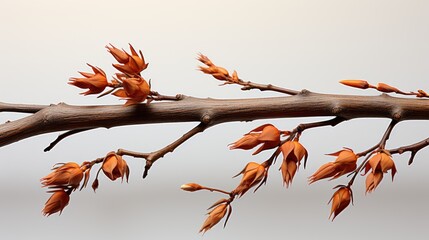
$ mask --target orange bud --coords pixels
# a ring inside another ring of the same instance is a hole
[[[296,172],[298,167],[296,162],[294,161],[282,161],[282,163],[280,169],[282,174],[283,180],[283,185],[286,185],[287,189],[292,183],[292,181],[294,176]]]
[[[41,183],[44,187],[59,188],[70,188],[74,190],[79,186],[82,179],[84,175],[83,172],[86,168],[83,170],[77,163],[73,162],[62,164],[58,164],[59,166],[54,167],[52,172],[46,176],[40,179]]]
[[[198,53],[198,60],[202,63],[210,67],[215,66],[208,57],[200,53],[199,55]]]
[[[294,176],[300,164],[300,162],[304,157],[304,166],[305,168],[307,157],[308,159],[308,154],[306,150],[299,142],[295,140],[296,141],[288,141],[281,145],[280,149],[283,155],[283,161],[280,169],[282,173],[283,178],[283,182],[288,188],[292,182]]]
[[[396,88],[391,86],[384,83],[378,83],[376,87],[377,90],[379,91],[388,93],[393,92],[401,92],[400,90]]]
[[[366,89],[370,86],[368,82],[364,80],[341,80],[340,83],[348,86],[357,88]]]
[[[79,72],[85,78],[77,78],[73,77],[68,80],[71,82],[67,83],[83,89],[90,89],[87,91],[82,93],[80,93],[84,95],[93,94],[97,94],[102,92],[108,85],[108,83],[105,72],[101,69],[88,64],[92,69],[94,73],[95,74],[91,73]]]
[[[345,186],[341,186],[334,194],[330,200],[329,203],[332,201],[331,214],[330,212],[329,219],[334,213],[332,220],[332,222],[335,218],[337,216],[349,205],[352,199],[352,192],[350,188]]]
[[[188,184],[183,184],[180,188],[185,191],[189,191],[192,192],[197,191],[203,189],[204,189],[204,187],[198,184],[194,183],[186,183]]]
[[[107,177],[113,181],[117,179],[118,178],[122,178],[122,181],[125,175],[127,181],[128,183],[129,172],[129,168],[127,165],[126,161],[119,155],[114,152],[109,152],[104,159],[103,163],[101,168]]]
[[[309,177],[309,184],[313,183],[321,179],[328,178],[332,177],[331,180],[339,177],[347,173],[351,172],[355,170],[357,166],[356,161],[357,161],[357,157],[351,149],[346,149],[327,155],[338,156],[334,162],[329,162],[321,166],[313,175]]]
[[[283,161],[292,161],[297,162],[299,167],[300,160],[301,161],[304,157],[304,161],[306,161],[308,157],[308,154],[306,149],[299,142],[295,140],[296,141],[288,141],[283,144],[280,148],[283,155]],[[304,162],[304,166],[305,168],[305,164]]]
[[[377,153],[374,156],[369,159],[365,166],[365,173],[367,173],[371,168],[373,173],[376,171],[382,171],[380,172],[385,173],[389,170],[391,170],[392,182],[397,171],[393,160],[389,152],[387,151],[382,151]]]
[[[123,89],[116,90],[113,94],[113,95],[121,98],[127,101],[124,106],[134,105],[142,102],[145,101],[150,93],[150,87],[148,83],[144,79],[140,77],[141,78],[127,78],[122,80]]]
[[[231,144],[230,149],[242,149],[246,150],[251,149],[257,146],[257,145],[262,144],[261,147],[252,154],[255,155],[265,150],[270,149],[277,147],[280,143],[280,131],[275,127],[271,124],[264,124],[254,129],[247,134],[243,137],[235,142]]]
[[[60,216],[61,214],[63,209],[68,205],[69,201],[69,194],[68,194],[63,190],[56,190],[47,201],[45,204],[45,206],[42,211],[43,215],[48,216],[54,213],[59,212],[60,212]]]
[[[124,64],[128,62],[129,60],[129,56],[126,52],[121,50],[117,48],[111,44],[109,45],[111,46],[106,45],[105,47],[107,48],[109,53],[111,53],[114,58],[120,63]]]
[[[234,193],[239,195],[240,196],[244,195],[249,189],[258,184],[262,181],[267,174],[267,170],[264,165],[254,162],[249,162],[242,171],[238,174],[236,176],[243,174],[242,178],[239,184],[235,190],[233,191]]]
[[[209,230],[219,222],[226,214],[228,209],[230,209],[230,205],[226,203],[222,203],[224,204],[220,204],[213,208],[208,214],[209,215],[208,217],[203,224],[199,232],[203,232],[203,233]]]
[[[372,172],[370,172],[367,177],[365,182],[366,184],[366,193],[370,193],[374,191],[377,187],[383,178],[383,172],[376,170],[378,171]]]
[[[131,55],[124,51],[125,50],[120,51],[119,49],[113,47],[109,48],[110,47],[106,46],[109,50],[109,51],[115,58],[118,62],[123,64],[112,64],[116,69],[123,73],[133,76],[140,75],[140,72],[146,69],[148,65],[145,61],[143,55],[141,51],[139,51],[139,54],[137,53],[131,44],[129,44]]]

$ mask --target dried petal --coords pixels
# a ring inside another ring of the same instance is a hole
[[[61,214],[63,209],[68,205],[69,201],[69,194],[68,194],[63,190],[56,190],[47,201],[45,204],[45,206],[42,211],[43,215],[48,216],[54,213],[59,212],[60,212],[60,216]]]

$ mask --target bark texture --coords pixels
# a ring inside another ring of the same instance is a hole
[[[345,119],[362,118],[387,118],[399,121],[408,120],[429,120],[429,106],[428,101],[424,99],[391,97],[385,94],[378,96],[363,96],[320,94],[304,90],[294,96],[245,99],[203,99],[184,96],[180,96],[178,101],[156,102],[126,107],[119,105],[89,106],[75,106],[62,103],[55,105],[33,105],[0,103],[0,112],[13,112],[30,113],[30,115],[17,120],[4,123],[0,125],[0,147],[29,137],[52,132],[103,127],[108,128],[118,126],[140,124],[178,122],[201,122],[209,127],[221,123],[237,121],[250,121],[260,119],[325,116],[337,116]]]

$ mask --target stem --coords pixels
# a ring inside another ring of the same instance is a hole
[[[77,129],[71,130],[65,133],[61,134],[52,142],[51,142],[49,146],[44,149],[44,152],[50,151],[53,147],[57,145],[60,141],[69,136],[82,132],[94,129],[95,128],[86,128],[82,129]]]
[[[153,163],[164,156],[166,154],[170,152],[172,152],[179,146],[192,137],[198,133],[203,132],[206,128],[210,127],[208,125],[204,123],[200,123],[195,127],[176,140],[170,144],[156,151],[149,153],[143,153],[131,151],[123,149],[118,149],[117,154],[122,156],[123,155],[132,156],[138,158],[142,158],[146,159],[146,164],[145,169],[143,174],[143,178],[144,178],[148,175],[148,171],[149,171]]]

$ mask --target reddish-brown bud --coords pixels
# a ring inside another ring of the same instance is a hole
[[[331,212],[329,216],[329,218],[333,215],[332,221],[349,205],[352,200],[352,192],[350,188],[345,186],[341,186],[333,195],[329,202],[329,203],[332,202]]]
[[[56,190],[47,201],[45,204],[45,206],[42,211],[43,215],[48,216],[54,213],[59,212],[60,212],[61,215],[63,209],[68,205],[69,201],[69,194],[68,194],[63,190]]]
[[[243,137],[235,142],[231,144],[230,149],[243,149],[247,150],[255,147],[260,144],[263,145],[252,154],[255,155],[265,150],[274,148],[278,146],[280,142],[280,131],[275,127],[271,124],[264,124],[254,129],[247,134]]]
[[[221,203],[223,204],[219,204],[212,209],[208,214],[208,216],[204,223],[203,224],[199,232],[203,232],[203,233],[209,230],[219,222],[226,214],[228,210],[229,208],[230,210],[230,205],[226,203]]]
[[[357,161],[357,157],[351,149],[346,149],[327,155],[338,156],[334,162],[329,162],[321,166],[309,179],[309,184],[313,183],[321,179],[328,178],[335,179],[347,173],[351,172],[355,170],[357,166],[356,161]]]
[[[54,167],[52,172],[40,180],[43,187],[60,188],[68,188],[75,189],[79,186],[82,179],[84,175],[83,171],[87,169],[82,169],[77,163],[73,162],[62,164],[58,164]]]
[[[114,152],[109,152],[104,159],[103,163],[101,168],[107,177],[113,181],[119,178],[123,179],[125,175],[127,182],[128,182],[129,172],[129,168],[125,160],[119,155]]]

